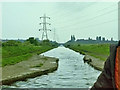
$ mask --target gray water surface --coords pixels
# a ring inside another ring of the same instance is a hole
[[[84,56],[74,51],[69,49],[62,46],[57,48],[56,48],[42,54],[42,55],[46,56],[59,58],[59,64],[58,68],[55,72],[51,73],[50,73],[47,75],[45,75],[39,76],[35,78],[29,79],[26,81],[21,81],[14,83],[11,87],[29,88],[88,88],[93,85],[93,84],[96,80],[98,76],[101,72],[97,70],[94,69],[86,63],[84,63],[83,58]]]

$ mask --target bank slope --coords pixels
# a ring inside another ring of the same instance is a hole
[[[109,55],[109,44],[71,44],[69,45],[64,45],[67,47],[75,51],[80,53],[81,54],[85,55],[84,60],[86,62],[92,66],[96,69],[101,71],[102,69],[103,71],[104,64]]]
[[[52,72],[56,70],[57,70],[58,66],[58,59],[56,58],[47,57],[39,55],[34,55],[33,57],[28,60],[24,61],[18,63],[13,65],[9,65],[2,68],[2,80],[0,82],[4,85],[9,85],[17,81],[26,80],[27,78],[31,78],[45,74]]]

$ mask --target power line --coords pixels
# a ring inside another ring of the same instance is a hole
[[[117,5],[111,5],[111,6],[103,8],[103,9],[98,10],[99,12],[110,8],[113,6],[114,7]]]
[[[113,9],[109,11],[104,13],[91,18],[83,20],[82,23],[87,21],[90,20],[88,21],[93,20],[99,17],[103,16],[112,12],[115,12],[118,8],[117,9]],[[82,19],[86,17],[87,16],[82,14],[82,17],[79,18],[83,18]],[[97,11],[101,11],[105,9],[105,8],[103,9]],[[108,7],[105,7],[108,8],[112,6],[114,5],[112,5]],[[75,18],[74,19],[78,19],[79,17]],[[79,22],[75,22],[75,24],[77,23]],[[73,19],[70,20],[68,21],[70,21]],[[98,13],[97,12],[97,14],[98,14]],[[71,24],[72,24],[72,23],[71,22]]]
[[[112,20],[111,20],[100,23],[92,25],[89,25],[85,27],[79,28],[82,29],[87,28],[95,26],[104,24],[116,21],[117,20],[119,19],[114,19]]]
[[[46,22],[46,19],[50,19],[50,17],[48,17],[44,14],[45,15],[39,18],[44,20],[42,21],[44,22],[42,22],[38,24],[43,25],[42,29],[39,29],[39,31],[43,30],[42,36],[42,40],[44,40],[44,38],[48,40],[47,30],[48,32],[48,30],[51,31],[50,29],[47,29],[47,24],[50,25],[52,24]]]
[[[54,14],[59,16],[57,17],[62,17],[60,16],[65,17],[66,17],[66,15],[62,16],[64,15],[60,12],[57,11],[53,13],[50,15],[54,15]],[[83,10],[88,8],[95,4],[97,2],[92,3],[94,4],[88,4],[88,6],[83,8],[83,9],[79,11],[83,11]],[[67,8],[66,11],[62,11],[66,13],[67,13],[67,14],[71,12],[70,10],[73,8],[71,6],[68,10]],[[84,17],[83,18],[87,16],[81,14],[82,16],[80,17]],[[69,14],[69,16],[72,16],[72,14]],[[66,7],[61,7],[64,9]],[[78,7],[76,8],[75,9],[75,10],[79,8]],[[70,19],[69,21],[71,21]],[[60,23],[62,23],[61,21]],[[74,17],[75,17],[75,16],[74,15]]]
[[[107,12],[96,16],[86,20],[82,21],[83,22],[93,20],[97,18],[105,15],[116,11],[117,10],[119,9],[117,8],[118,9],[114,9],[112,10]]]
[[[95,19],[105,15],[110,13],[114,12],[120,8],[116,8],[118,9],[113,9],[109,11],[104,13],[91,18],[81,21],[81,23],[86,23],[87,20],[87,22],[91,21],[95,20]],[[61,27],[62,28],[66,27],[67,28],[71,26],[69,25]],[[81,24],[77,22],[76,22],[72,24],[78,25],[76,24]]]
[[[107,21],[95,24],[92,25],[88,25],[84,27],[79,28],[80,29],[88,28],[91,27],[104,24],[116,21],[116,20],[120,20],[120,19],[113,19],[108,21]],[[68,27],[73,29],[73,27],[71,26]],[[67,26],[66,28],[68,28]],[[64,29],[65,29],[65,28],[64,27]],[[75,29],[75,28],[74,27],[74,29]],[[78,29],[78,28],[77,28],[77,29]]]

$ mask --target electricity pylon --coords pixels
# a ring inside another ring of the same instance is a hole
[[[43,22],[38,24],[43,25],[41,30],[40,28],[39,31],[43,30],[42,36],[42,40],[44,40],[45,37],[47,41],[48,39],[47,31],[49,30],[50,31],[52,30],[48,29],[47,28],[47,24],[50,25],[52,24],[46,22],[46,19],[50,19],[50,17],[46,17],[45,13],[44,16],[40,17],[40,19],[43,19]]]

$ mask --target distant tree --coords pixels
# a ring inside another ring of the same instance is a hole
[[[67,46],[68,47],[70,47],[69,43]]]
[[[80,46],[80,44],[77,45]]]
[[[75,42],[75,36],[73,34],[73,39]]]
[[[43,40],[43,42],[51,42],[48,40]]]
[[[71,41],[75,41],[75,36],[73,35],[71,35]]]
[[[32,44],[37,45],[35,46],[39,45],[39,42],[35,39],[33,38],[35,37],[31,37],[25,41],[28,41]]]
[[[96,38],[97,42],[99,39],[98,35]]]
[[[51,42],[48,40],[44,40],[40,42],[40,45],[51,45]]]
[[[59,45],[56,41],[52,42],[53,41],[50,42],[53,47],[58,47]]]

